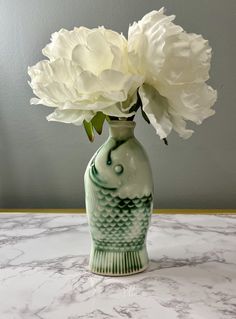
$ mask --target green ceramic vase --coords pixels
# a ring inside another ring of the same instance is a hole
[[[150,221],[153,205],[153,185],[151,169],[147,156],[142,146],[134,136],[135,121],[111,121],[109,126],[109,137],[105,143],[99,148],[90,161],[85,172],[85,182],[86,208],[92,240],[92,245],[89,266],[91,272],[104,275],[115,276],[120,276],[132,274],[143,271],[148,265],[148,256],[146,248],[146,237]]]

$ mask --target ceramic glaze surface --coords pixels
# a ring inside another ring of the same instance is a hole
[[[142,271],[148,266],[148,258],[145,241],[151,215],[153,198],[153,186],[151,170],[148,159],[144,150],[133,134],[135,123],[131,122],[113,121],[110,125],[110,135],[108,139],[100,149],[94,155],[89,163],[85,173],[86,210],[88,215],[93,244],[90,257],[90,271],[107,275],[125,275]]]

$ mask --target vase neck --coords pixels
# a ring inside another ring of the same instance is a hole
[[[115,121],[110,121],[109,126],[109,131],[110,137],[112,137],[118,140],[132,138],[130,137],[134,137],[134,130],[136,123],[132,121],[126,121],[119,120]]]

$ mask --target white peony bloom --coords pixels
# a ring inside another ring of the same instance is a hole
[[[185,127],[187,119],[200,125],[204,119],[214,114],[212,108],[217,96],[216,91],[206,84],[209,77],[211,50],[207,41],[199,35],[186,33],[181,27],[173,24],[174,16],[165,16],[163,8],[158,11],[153,11],[144,16],[141,20],[129,27],[128,42],[122,35],[102,27],[91,29],[83,27],[75,28],[71,31],[62,29],[52,35],[51,42],[41,51],[49,60],[43,60],[28,69],[31,80],[30,84],[37,98],[30,99],[32,104],[43,104],[57,109],[46,118],[51,121],[57,121],[79,125],[85,121],[89,122],[93,119],[93,126],[100,119],[103,114],[122,118],[133,116],[141,102],[137,97],[137,90],[141,99],[143,110],[159,136],[165,139],[173,129],[183,138],[189,138],[193,132]],[[131,109],[137,101],[135,107]],[[97,118],[93,118],[98,113]]]
[[[215,113],[211,108],[215,102],[217,97],[216,91],[204,82],[209,79],[209,73],[211,54],[211,50],[207,41],[203,39],[201,35],[191,34],[184,32],[182,28],[173,23],[175,16],[165,16],[163,8],[158,11],[152,11],[146,15],[138,22],[129,27],[128,40],[128,50],[130,66],[131,69],[144,77],[145,84],[138,90],[143,104],[143,109],[157,133],[162,138],[166,138],[173,128],[181,137],[186,138],[190,137],[193,131],[186,129],[186,119],[199,124],[205,119]]]
[[[43,104],[57,109],[46,118],[51,121],[57,121],[79,125],[85,120],[90,121],[98,111],[102,111],[104,114],[119,117],[127,117],[133,115],[128,112],[130,108],[136,101],[137,97],[136,93],[138,87],[143,83],[143,76],[130,73],[128,67],[127,41],[122,35],[102,27],[91,29],[80,27],[70,31],[63,29],[53,34],[51,39],[51,43],[44,48],[42,52],[50,60],[44,60],[29,68],[28,72],[31,78],[31,86],[34,93],[38,98],[31,99],[31,104]]]

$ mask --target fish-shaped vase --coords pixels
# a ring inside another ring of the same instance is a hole
[[[85,176],[86,212],[87,212],[92,242],[90,257],[89,267],[92,272],[99,274],[113,276],[120,276],[133,274],[145,270],[148,265],[148,256],[146,246],[146,237],[150,221],[153,205],[153,183],[151,170],[148,158],[142,146],[134,136],[135,121],[111,121],[109,125],[109,138],[98,150],[91,159],[86,169]]]

